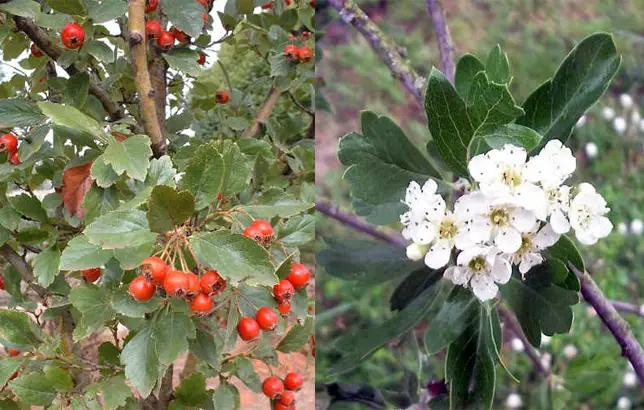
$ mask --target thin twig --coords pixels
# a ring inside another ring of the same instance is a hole
[[[454,78],[455,68],[453,56],[453,49],[447,24],[446,25],[445,15],[440,3],[439,0],[426,0],[427,5],[437,38],[440,55],[440,70],[453,84]]]
[[[24,259],[13,250],[10,245],[5,243],[4,245],[0,246],[0,256],[4,258],[8,262],[17,270],[23,280],[39,295],[41,299],[46,299],[49,294],[48,290],[33,282],[35,280],[32,269]]]
[[[644,318],[644,305],[637,305],[620,301],[612,300],[609,301],[616,310],[621,312],[634,314]]]
[[[262,128],[262,124],[269,118],[273,110],[277,104],[282,93],[280,89],[272,85],[264,101],[258,110],[255,118],[252,123],[243,133],[241,138],[254,138],[258,136]]]

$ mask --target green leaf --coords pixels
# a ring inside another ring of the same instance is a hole
[[[216,370],[220,369],[221,357],[221,345],[212,335],[200,329],[196,329],[196,338],[189,340],[190,350],[197,358],[207,363]]]
[[[167,52],[163,53],[163,56],[171,68],[194,77],[198,76],[201,71],[201,69],[197,62],[199,57],[198,53],[196,51],[186,48],[174,48]]]
[[[479,72],[473,79],[466,102],[467,108],[467,114],[471,123],[474,128],[474,134],[486,133],[489,130],[502,125],[507,124],[525,113],[523,109],[515,104],[514,99],[510,93],[507,84],[497,84],[488,79],[486,72]]]
[[[20,376],[9,383],[9,387],[21,402],[29,405],[44,406],[51,404],[56,397],[57,393],[54,382],[41,373],[31,373],[31,374]]]
[[[99,3],[95,2],[91,2],[88,4],[89,16],[95,23],[102,23],[113,20],[126,14],[127,10],[127,2],[123,0],[103,0]]]
[[[291,218],[279,228],[278,240],[286,246],[300,246],[308,243],[314,240],[315,236],[315,218],[311,215],[304,215]]]
[[[282,53],[277,53],[272,56],[270,60],[271,70],[270,77],[276,77],[287,76],[289,71],[289,62],[286,58]]]
[[[120,176],[124,171],[132,178],[141,181],[145,180],[150,163],[149,159],[152,154],[149,137],[142,135],[134,135],[121,142],[115,140],[110,143],[101,157],[106,164],[111,165],[114,171]]]
[[[435,285],[442,277],[445,269],[434,270],[425,266],[413,272],[405,278],[403,280],[395,289],[390,299],[390,307],[392,311],[401,310],[405,308],[408,305],[426,289]]]
[[[4,309],[0,309],[0,340],[8,342],[21,350],[28,350],[34,347],[40,342],[40,338],[35,332],[35,328],[34,324],[26,313]],[[22,347],[25,349],[20,349]]]
[[[45,143],[48,134],[51,129],[47,126],[41,126],[30,130],[30,134],[29,139],[23,139],[19,147],[18,151],[20,159],[24,162],[29,159],[35,154],[39,152]]]
[[[254,10],[255,6],[255,2],[252,0],[234,0],[236,5],[237,12],[240,14],[252,14]]]
[[[151,313],[158,309],[162,302],[161,298],[156,296],[145,302],[140,302],[133,299],[129,293],[126,286],[122,287],[122,288],[115,290],[111,297],[111,303],[112,307],[116,312],[125,316],[136,318],[143,318],[146,313]]]
[[[329,274],[345,280],[357,281],[373,285],[393,279],[397,276],[403,276],[423,267],[423,262],[415,262],[408,259],[404,248],[380,242],[376,242],[369,240],[350,239],[344,240],[333,240],[329,238],[325,238],[328,247],[318,252],[316,256],[316,262]],[[391,275],[394,271],[397,275]]]
[[[211,145],[206,144],[201,146],[190,160],[185,170],[185,174],[182,179],[183,184],[186,189],[194,194],[196,201],[196,207],[198,210],[206,207],[211,203],[216,201],[218,195],[222,190],[224,180],[225,172],[224,160],[221,154]]]
[[[57,125],[62,126],[86,132],[95,136],[102,136],[104,133],[100,125],[97,121],[81,112],[77,108],[70,106],[65,106],[58,104],[47,102],[38,102],[39,107],[45,116],[49,117]]]
[[[308,316],[303,324],[294,324],[283,339],[279,343],[276,348],[276,350],[286,353],[295,352],[302,348],[312,336],[314,329],[314,319],[310,316]]]
[[[542,333],[549,336],[568,333],[572,325],[573,317],[571,306],[579,302],[579,295],[577,291],[568,289],[564,283],[568,276],[568,270],[564,263],[556,259],[552,258],[530,270],[526,275],[525,280],[521,280],[520,274],[515,271],[509,283],[500,288],[504,298],[515,313],[523,331],[529,342],[536,347],[540,347]]]
[[[0,99],[0,128],[26,127],[38,124],[46,118],[36,104],[26,100],[16,99]],[[39,9],[40,6],[35,2]],[[12,3],[6,3],[5,6]]]
[[[474,317],[473,310],[479,310],[479,301],[473,296],[472,292],[460,286],[455,286],[426,331],[424,338],[425,347],[427,354],[432,355],[437,353],[461,335],[466,329],[472,325],[471,321],[466,320]]]
[[[199,233],[192,236],[190,240],[191,247],[201,262],[215,270],[226,279],[235,283],[243,281],[249,285],[259,285],[272,286],[278,282],[274,267],[270,261],[268,252],[253,240],[242,235],[229,233],[231,232],[223,230],[217,232],[205,233]]]
[[[188,339],[196,338],[196,332],[194,324],[184,312],[179,312],[168,309],[159,314],[154,323],[152,337],[155,342],[156,355],[160,363],[168,365],[172,363],[181,354],[189,349]]]
[[[0,9],[14,15],[28,18],[36,20],[40,14],[40,4],[31,0],[13,0],[6,3],[0,3]]]
[[[234,130],[239,131],[245,130],[250,124],[248,120],[242,117],[228,117],[224,122],[224,124]]]
[[[568,55],[559,67],[552,80],[547,81],[531,94],[523,105],[526,114],[517,120],[518,124],[527,126],[535,130],[544,136],[540,146],[544,146],[550,139],[558,139],[565,143],[578,120],[601,96],[605,92],[618,70],[621,62],[621,56],[617,55],[615,46],[612,36],[606,33],[597,33],[584,38]]]
[[[129,382],[138,390],[142,397],[149,396],[159,377],[160,371],[160,365],[156,353],[155,343],[152,337],[152,332],[150,327],[145,327],[126,344],[121,354],[121,361],[125,366],[125,374]]]
[[[95,159],[90,171],[91,176],[95,179],[98,186],[103,188],[107,188],[114,184],[119,178],[119,175],[115,172],[113,168],[105,162],[103,156],[99,156],[99,157]]]
[[[562,235],[558,241],[552,247],[548,248],[548,253],[553,257],[561,261],[566,264],[571,263],[580,271],[584,271],[585,267],[583,259],[579,251],[571,239],[566,235]]]
[[[154,188],[148,202],[147,216],[151,230],[155,232],[162,233],[173,230],[175,226],[181,226],[186,220],[192,216],[195,211],[195,200],[191,193],[187,191],[178,192],[174,189],[167,186],[161,185]]]
[[[87,10],[84,3],[80,0],[48,0],[49,6],[54,10],[61,13],[70,15],[87,16]]]
[[[235,410],[240,409],[240,394],[238,390],[234,385],[227,383],[222,383],[215,391],[212,397],[213,410]]]
[[[490,312],[484,304],[478,304],[478,309],[473,309],[470,315],[466,320],[469,324],[464,332],[450,344],[445,361],[445,376],[450,388],[450,408],[481,408],[492,409],[496,380],[495,361],[502,342],[498,315],[495,308]]]
[[[222,186],[222,191],[225,196],[233,195],[243,190],[247,187],[252,174],[252,170],[248,163],[246,158],[242,153],[238,145],[229,140],[222,140],[214,144],[218,151],[221,153],[224,160],[225,170]]]
[[[113,50],[106,44],[100,41],[96,40],[92,40],[87,42],[83,45],[83,51],[87,53],[93,57],[100,62],[108,64],[113,63],[115,58],[115,54]]]
[[[153,187],[157,185],[166,185],[172,187],[176,187],[175,179],[176,171],[173,166],[171,158],[167,155],[165,155],[158,159],[154,157],[150,162],[150,166],[145,181],[145,185],[149,187]]]
[[[293,195],[287,193],[281,189],[277,188],[269,188],[255,201],[251,204],[240,207],[256,218],[269,219],[278,216],[285,218],[293,216],[312,208],[314,204],[299,200]]]
[[[130,388],[126,383],[124,375],[117,375],[103,380],[91,387],[91,390],[101,394],[104,402],[104,408],[107,410],[111,410],[116,409],[127,404],[127,399],[133,396]]]
[[[206,378],[200,373],[195,373],[182,380],[180,385],[176,388],[175,393],[176,397],[183,405],[187,406],[200,407],[208,398],[206,391]]]
[[[38,283],[44,287],[48,287],[54,281],[55,277],[59,272],[59,268],[61,255],[60,250],[55,246],[45,249],[35,256],[32,262],[33,264],[33,271]]]
[[[485,70],[490,80],[490,81],[501,84],[507,84],[510,80],[510,71],[508,58],[506,53],[501,48],[498,44],[489,52],[487,60]]]
[[[535,131],[527,127],[516,124],[507,124],[496,128],[490,132],[475,136],[471,141],[468,150],[468,159],[480,154],[485,153],[492,149],[502,148],[506,144],[511,144],[523,147],[528,152],[538,146],[542,136]]]
[[[240,357],[235,360],[235,375],[249,388],[256,393],[262,393],[262,381],[258,375],[255,371],[252,362],[248,358]]]
[[[9,231],[3,227],[0,226],[0,246],[2,245],[12,238],[13,236],[10,231]]]
[[[98,218],[87,227],[84,232],[90,243],[99,245],[104,249],[121,249],[148,244],[156,239],[156,234],[150,231],[147,218],[145,212],[140,210],[114,210]]]
[[[48,380],[52,382],[57,392],[65,393],[73,390],[74,384],[70,374],[68,371],[54,365],[47,365],[44,369],[44,373]]]
[[[42,204],[35,196],[31,196],[27,194],[22,194],[7,198],[9,203],[15,211],[26,217],[37,221],[44,222],[48,219],[46,210],[43,208]]]
[[[343,337],[336,343],[336,347],[344,353],[341,359],[331,372],[333,374],[338,374],[346,372],[354,368],[373,354],[377,350],[411,330],[423,319],[431,322],[433,316],[444,301],[446,290],[445,281],[438,281],[434,286],[429,287],[402,310],[394,314],[391,318],[380,324],[366,329],[361,329],[348,334]]]
[[[119,202],[118,190],[114,187],[110,187],[106,189],[100,188],[94,184],[86,194],[82,206],[86,211],[84,220],[86,224],[89,224],[99,217],[109,212],[118,208]]]
[[[272,293],[272,289],[267,287],[259,286],[254,286],[240,285],[238,289],[244,297],[239,300],[239,307],[243,316],[254,317],[258,307],[266,307],[275,310],[277,306],[277,303]],[[288,261],[288,265],[291,266],[291,261],[289,257],[281,264],[284,265]]]
[[[64,95],[65,102],[77,108],[82,108],[86,101],[89,90],[89,74],[81,72],[82,73],[77,73],[72,76],[67,83]]]
[[[192,37],[197,37],[201,34],[203,27],[203,22],[201,15],[204,11],[203,6],[198,2],[193,2],[182,0],[161,0],[161,6],[163,11],[174,27],[184,32]]]
[[[462,98],[467,98],[473,79],[478,72],[485,70],[485,67],[481,61],[475,56],[471,54],[466,54],[457,62],[455,73],[455,87]]]
[[[14,357],[16,358],[8,357],[4,357],[0,362],[0,385],[3,386],[8,382],[11,377],[25,361],[26,359],[22,357]],[[2,403],[0,402],[0,408],[4,408],[1,405]]]
[[[69,296],[71,303],[82,315],[80,323],[74,331],[74,340],[80,340],[86,337],[95,331],[105,326],[105,322],[114,319],[116,313],[111,303],[110,294],[106,288],[97,286],[90,284],[85,284],[72,290]]]
[[[90,243],[88,238],[84,235],[79,235],[72,239],[62,253],[60,263],[60,270],[77,270],[88,269],[102,266],[112,258],[113,252],[104,250],[100,246]]]

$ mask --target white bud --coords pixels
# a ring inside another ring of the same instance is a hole
[[[519,352],[523,352],[524,350],[524,346],[523,342],[518,338],[516,337],[511,340],[511,346],[514,351]]]
[[[630,400],[626,397],[620,397],[617,403],[617,408],[620,410],[628,410],[630,409],[632,404]]]
[[[541,343],[542,346],[546,346],[550,345],[551,341],[552,338],[546,335],[542,334]]]
[[[563,352],[567,359],[571,360],[572,359],[576,356],[578,352],[577,348],[573,345],[566,345],[564,348]]]
[[[635,219],[631,222],[630,227],[630,229],[633,234],[637,235],[641,235],[644,231],[644,222],[640,219]]]
[[[628,372],[624,374],[623,379],[623,383],[625,387],[629,388],[634,387],[636,386],[638,382],[636,374],[632,372]]]
[[[609,121],[612,120],[615,116],[615,111],[613,108],[609,107],[604,107],[602,111],[602,116],[605,120]]]
[[[624,93],[619,96],[619,100],[621,105],[625,108],[629,108],[633,105],[633,101],[632,97],[628,94]]]
[[[522,400],[520,395],[516,393],[511,393],[507,398],[505,403],[507,408],[514,409],[519,408],[523,405]]]
[[[631,122],[635,124],[639,123],[641,119],[641,116],[639,110],[635,109],[634,109],[631,114]]]
[[[626,120],[622,117],[616,117],[613,122],[613,127],[615,131],[619,134],[623,134],[625,131],[627,127]]]
[[[593,142],[588,142],[585,147],[585,151],[588,157],[590,158],[594,158],[596,157],[598,153],[598,149],[597,145]]]
[[[585,125],[586,121],[586,115],[582,115],[578,120],[576,124],[576,127],[579,128],[583,127]]]
[[[623,235],[627,234],[628,230],[628,226],[624,222],[620,222],[617,226],[617,231],[622,235]]]
[[[424,258],[425,255],[428,251],[428,246],[415,243],[413,243],[406,248],[406,254],[409,259],[414,261],[418,261]]]

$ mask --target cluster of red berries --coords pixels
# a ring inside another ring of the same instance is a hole
[[[145,27],[146,37],[151,40],[156,40],[158,47],[163,50],[168,50],[174,46],[175,40],[181,43],[186,44],[190,43],[191,39],[186,33],[174,27],[168,31],[164,30],[159,22],[154,20],[147,20]],[[146,12],[151,13],[155,12],[158,6],[159,0],[146,0]],[[204,12],[201,16],[204,22],[204,27],[208,24],[210,17],[208,13]],[[202,66],[205,62],[206,54],[199,53],[198,63]],[[197,0],[204,8],[206,12],[209,7],[208,0]]]
[[[10,134],[4,134],[0,139],[0,152],[7,151],[8,155],[9,162],[15,165],[19,165],[21,162],[18,155],[18,139],[14,135]]]
[[[301,63],[308,63],[312,61],[314,56],[311,48],[305,46],[300,48],[292,44],[285,46],[283,54],[286,58],[297,61]]]
[[[262,388],[263,393],[274,403],[274,410],[295,410],[295,392],[299,390],[303,383],[303,378],[298,372],[288,372],[283,380],[275,376],[268,377],[263,381]]]
[[[278,315],[271,309],[267,307],[261,307],[256,313],[255,318],[249,317],[244,317],[237,323],[237,330],[240,337],[245,341],[251,341],[256,339],[260,335],[260,330],[265,331],[273,331],[276,327],[279,321]]]

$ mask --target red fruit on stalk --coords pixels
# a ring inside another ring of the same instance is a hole
[[[264,380],[262,386],[262,390],[265,395],[271,399],[277,398],[284,390],[284,386],[283,382],[279,377],[271,376]]]
[[[208,9],[209,7],[208,0],[196,0],[201,4],[202,4],[205,9]]]
[[[281,395],[280,400],[279,398],[279,403],[285,406],[290,406],[294,405],[295,401],[295,391],[285,390]]]
[[[313,60],[313,51],[308,47],[301,47],[298,52],[299,60],[302,63],[307,63]]]
[[[142,302],[146,301],[152,298],[155,292],[156,288],[154,284],[150,282],[143,276],[137,276],[129,285],[129,291],[132,297],[136,300]]]
[[[192,296],[196,295],[201,292],[200,279],[198,276],[191,272],[186,272],[188,273],[185,273],[188,280],[188,285],[186,291],[187,296]]]
[[[166,292],[171,296],[175,296],[180,297],[185,296],[187,291],[190,284],[189,279],[186,273],[182,271],[173,270],[167,274],[164,280],[163,285]]]
[[[206,61],[206,55],[204,53],[200,52],[199,51],[199,56],[197,62],[200,65],[204,65]]]
[[[35,57],[40,57],[44,55],[44,53],[35,45],[37,44],[32,44],[30,48],[32,56]]]
[[[100,268],[91,268],[93,269],[89,269],[83,270],[82,269],[81,274],[87,282],[92,283],[96,281],[101,276],[102,272]]]
[[[189,43],[190,41],[190,37],[184,32],[174,27],[169,30],[174,37],[174,38],[181,43]]]
[[[145,29],[146,35],[148,39],[157,39],[160,37],[162,30],[160,23],[154,20],[150,20],[146,22]]]
[[[262,9],[267,10],[272,8],[272,4],[271,3],[267,3],[262,5],[261,6]]]
[[[286,301],[290,300],[294,293],[295,289],[292,283],[287,280],[282,279],[278,284],[274,285],[273,290],[273,294],[275,298],[278,302]]]
[[[4,134],[0,139],[0,152],[6,151],[10,153],[16,152],[18,148],[18,140],[14,135],[10,134]]]
[[[299,51],[299,50],[296,46],[291,44],[292,45],[289,45],[285,46],[283,53],[284,56],[289,59],[298,59]]]
[[[63,27],[61,34],[61,40],[64,46],[69,49],[76,49],[81,48],[83,44],[85,39],[85,33],[83,28],[79,25],[75,23],[70,23]]]
[[[216,103],[219,104],[227,104],[230,99],[229,93],[225,90],[221,90],[216,93]]]
[[[0,276],[0,290],[5,290],[4,277],[5,276]]]
[[[146,0],[146,7],[145,9],[146,13],[150,13],[155,12],[158,6],[159,0]]]
[[[144,276],[150,281],[159,286],[162,285],[168,272],[172,269],[166,264],[164,260],[160,258],[155,256],[151,256],[144,259],[141,264],[141,270]]]
[[[260,331],[259,325],[255,319],[248,317],[244,317],[238,322],[237,329],[239,336],[245,341],[249,341],[255,339],[259,335]]]
[[[14,165],[19,165],[21,164],[21,160],[20,159],[17,151],[14,152],[9,155],[9,162]]]
[[[15,357],[21,354],[21,352],[15,349],[11,348],[7,350],[9,351],[8,352],[9,356],[14,357]]]
[[[174,44],[175,38],[173,34],[171,32],[167,31],[162,31],[157,40],[157,44],[161,49],[166,50],[170,49]]]
[[[285,279],[292,283],[295,289],[300,289],[305,287],[311,278],[311,274],[304,264],[293,264],[291,268],[290,274]]]
[[[256,320],[261,330],[266,331],[270,331],[274,330],[277,326],[279,319],[278,315],[271,309],[267,307],[262,307],[257,311],[256,316]]]
[[[278,303],[277,308],[277,309],[283,317],[289,314],[291,310],[291,306],[290,301],[286,300],[283,301]]]
[[[193,312],[201,314],[206,314],[211,312],[214,306],[214,302],[209,296],[204,293],[198,293],[190,303],[190,307]]]
[[[284,379],[285,388],[291,391],[296,391],[300,389],[303,384],[303,379],[301,375],[299,373],[295,372],[288,372]]]
[[[226,287],[226,283],[225,279],[220,276],[216,271],[207,271],[202,277],[200,283],[201,291],[209,295],[215,295],[219,294],[224,291]]]

